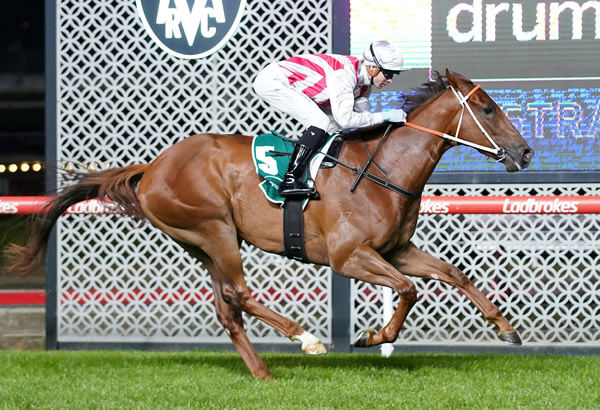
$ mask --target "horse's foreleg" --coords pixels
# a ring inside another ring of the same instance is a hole
[[[399,270],[408,275],[438,280],[448,284],[460,290],[480,311],[487,321],[497,326],[498,330],[498,337],[503,341],[511,344],[520,345],[521,339],[515,330],[503,316],[499,309],[467,278],[465,274],[456,267],[437,258],[417,248],[414,244],[410,243],[409,245],[389,258],[390,262]]]
[[[354,343],[355,347],[367,347],[395,341],[410,310],[416,301],[417,297],[415,284],[407,278],[386,261],[373,249],[365,245],[360,245],[346,258],[331,256],[333,270],[341,275],[353,278],[373,284],[390,287],[399,293],[400,299],[398,306],[392,316],[391,320],[378,332],[371,329],[362,332]]]

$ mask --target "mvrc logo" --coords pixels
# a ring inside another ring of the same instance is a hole
[[[147,31],[162,49],[171,54],[181,58],[191,59],[205,57],[217,51],[230,39],[240,22],[245,8],[246,0],[136,0],[139,15]]]

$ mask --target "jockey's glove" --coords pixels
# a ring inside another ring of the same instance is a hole
[[[405,122],[407,115],[402,109],[394,109],[396,110],[385,111],[387,112],[382,112],[383,118],[386,121],[395,123],[404,122]]]

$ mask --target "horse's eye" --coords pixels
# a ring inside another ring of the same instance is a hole
[[[494,111],[494,107],[490,104],[485,106],[481,109],[481,110],[483,114],[490,118],[493,117]]]

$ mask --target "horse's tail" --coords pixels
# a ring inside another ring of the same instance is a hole
[[[6,249],[5,253],[8,271],[19,276],[25,276],[31,273],[42,265],[47,251],[47,243],[52,229],[59,217],[72,205],[85,200],[98,198],[102,200],[107,198],[121,206],[123,213],[141,219],[146,219],[140,208],[136,192],[136,185],[150,164],[141,164],[117,168],[95,173],[86,174],[75,184],[67,187],[62,190],[38,213],[32,216],[30,224],[30,234],[25,247],[13,244]]]

